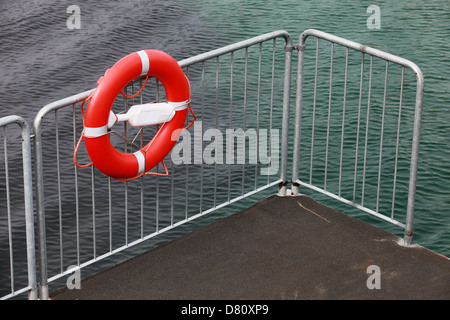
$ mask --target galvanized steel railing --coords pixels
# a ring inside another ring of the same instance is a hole
[[[198,146],[198,133],[203,138],[205,127],[217,129],[222,132],[235,128],[247,130],[251,127],[258,133],[264,126],[269,131],[282,129],[281,159],[280,178],[272,179],[271,174],[261,176],[259,163],[255,163],[249,172],[247,163],[216,163],[209,165],[197,160],[198,152],[194,156],[194,161],[183,166],[169,165],[170,177],[147,176],[128,182],[118,182],[97,173],[92,167],[80,169],[73,165],[71,156],[64,147],[70,144],[74,146],[82,130],[82,122],[78,109],[81,102],[91,94],[92,90],[49,104],[39,111],[34,122],[40,250],[40,298],[48,299],[48,283],[192,220],[268,188],[286,181],[287,147],[287,129],[292,45],[290,36],[285,31],[276,31],[186,59],[179,62],[191,82],[191,103],[197,115],[197,121],[192,128],[194,136],[194,154]],[[139,103],[162,99],[164,94],[156,81],[156,93],[146,95],[145,90],[136,98]],[[122,227],[114,227],[114,216],[123,214]],[[256,123],[245,118],[250,111],[256,113]],[[285,64],[284,70],[277,70],[280,53]],[[123,98],[123,109],[127,109],[134,100]],[[134,92],[136,84],[142,85],[142,78],[126,88]],[[139,132],[134,140],[147,140],[145,133]],[[123,136],[132,135],[132,128],[125,126]],[[79,161],[89,161],[85,154],[78,152]],[[72,194],[64,195],[65,189],[73,187]],[[282,49],[277,51],[278,39],[282,40]],[[47,230],[50,224],[53,231],[50,236]],[[70,227],[65,227],[67,220],[72,220]],[[113,235],[115,229],[121,229],[120,233]],[[278,82],[280,71],[284,74]],[[70,228],[71,238],[65,228]],[[200,153],[204,141],[200,141]],[[48,190],[52,190],[51,194],[45,195]],[[52,265],[51,276],[48,270]],[[153,190],[150,197],[148,189]]]
[[[298,44],[294,45],[288,32],[276,31],[179,61],[191,83],[191,101],[198,120],[180,139],[191,143],[180,158],[189,162],[175,163],[173,153],[166,157],[169,177],[145,176],[133,181],[117,181],[101,174],[93,168],[80,168],[74,165],[72,156],[83,127],[79,107],[94,89],[51,103],[39,111],[34,120],[34,139],[39,285],[39,299],[49,299],[48,284],[54,281],[195,219],[267,189],[278,186],[278,195],[287,195],[288,165],[292,164],[292,195],[309,188],[388,221],[405,229],[405,242],[410,243],[412,236],[418,150],[423,93],[423,77],[419,68],[409,61],[317,30],[307,30],[300,37]],[[11,292],[5,299],[30,290],[29,299],[36,298],[36,272],[33,237],[33,197],[31,193],[31,161],[28,126],[20,117],[0,118],[0,127],[14,121],[22,126],[29,286],[19,290],[14,289],[14,275],[11,267]],[[127,152],[153,135],[154,129],[139,130],[124,125],[121,132],[114,130],[111,141]],[[216,162],[204,161],[204,148],[214,135],[221,132],[232,141],[220,141],[223,148],[230,147],[233,156],[226,155],[225,162],[217,160],[218,148],[214,153]],[[165,99],[158,81],[154,81],[154,91],[143,90],[136,98],[119,98],[114,107],[125,111],[133,104]],[[298,49],[298,59],[295,119],[289,115],[291,84],[292,53]],[[305,39],[311,36],[316,36],[315,59],[305,58]],[[271,138],[281,132],[281,138],[261,144],[261,140],[250,140],[266,130]],[[137,79],[126,88],[127,93],[135,93],[142,85],[144,79]],[[416,82],[413,91],[405,73],[406,68],[413,69]],[[78,163],[89,163],[89,156],[79,148]],[[407,210],[406,222],[399,221],[394,214]],[[383,61],[381,76],[377,74],[375,58]],[[385,179],[389,182],[390,202],[385,200]],[[251,161],[250,156],[263,154],[265,161]],[[399,73],[391,75],[392,64],[401,66]],[[391,100],[387,92],[393,88],[398,98]],[[236,149],[246,155],[239,159],[233,155]],[[7,160],[5,164],[6,188],[9,182]],[[331,45],[325,52],[318,39]],[[245,134],[235,145],[238,132]],[[409,163],[408,179],[405,174],[405,163]],[[293,130],[294,140],[290,146],[289,136]],[[398,201],[400,192],[407,204]],[[272,173],[269,167],[274,163],[278,165]],[[391,78],[396,80],[397,86],[390,84]],[[345,52],[339,56],[337,46]],[[390,213],[385,214],[387,201]],[[415,91],[415,101],[409,96]],[[246,148],[240,150],[239,141]],[[288,160],[291,150],[293,162]],[[389,170],[383,165],[390,162]],[[386,154],[386,148],[394,154]],[[159,166],[154,171],[162,172]],[[121,141],[131,139],[132,143]]]
[[[5,180],[0,183],[0,188],[4,194],[5,199],[4,203],[6,211],[7,234],[8,240],[9,275],[10,293],[0,297],[0,299],[7,299],[18,295],[27,291],[29,300],[37,299],[37,288],[35,254],[34,223],[33,202],[33,188],[32,179],[31,156],[30,131],[27,123],[19,116],[12,115],[0,118],[0,125],[3,129],[4,176]],[[21,128],[21,136],[13,141],[8,141],[6,128],[14,123]],[[15,266],[15,253],[26,253],[26,260],[21,265],[22,268],[17,274]],[[21,154],[10,156],[8,150],[10,149],[9,144],[16,144],[21,137]],[[23,184],[19,181],[17,175],[20,173],[10,168],[10,163],[19,164],[22,160]],[[28,279],[28,286],[17,288],[15,280],[20,275]],[[19,193],[14,196],[21,196],[22,200],[16,202],[11,199],[11,190],[13,185]],[[25,229],[25,239],[17,239],[20,234],[24,225]],[[0,267],[5,268],[3,264],[6,260],[2,258],[0,262]],[[13,247],[17,241],[19,249]],[[27,275],[22,274],[25,268],[27,271]],[[12,172],[17,173],[11,177]],[[22,250],[25,246],[26,250]]]
[[[298,194],[300,186],[307,187],[381,218],[405,229],[405,241],[408,245],[412,241],[414,208],[424,83],[422,72],[417,65],[403,58],[329,34],[311,29],[303,32],[299,39],[299,49],[297,79],[296,108],[293,169],[292,170],[293,194]],[[399,161],[406,159],[410,161],[409,182],[403,181],[403,188],[408,190],[402,194],[407,201],[406,216],[405,221],[399,221],[394,214],[398,200],[399,168]],[[312,100],[305,104],[305,60],[305,40],[310,37],[316,37],[315,57],[311,58],[311,71],[314,77],[308,79],[313,92],[308,92]],[[409,92],[414,92],[415,100],[407,100],[404,94],[406,87],[405,69],[412,70],[415,82]],[[314,144],[321,132],[325,150],[318,160],[314,148],[321,147]],[[343,154],[354,156],[353,164],[343,173]],[[382,179],[390,181],[383,185],[383,189],[392,188],[391,199],[381,198]],[[341,57],[340,74],[335,64],[337,49],[335,44],[345,51]],[[301,158],[305,149],[305,167],[309,167],[309,172],[299,177]],[[373,206],[366,205],[368,196],[367,191],[369,185],[373,185],[372,194],[374,201]],[[372,178],[368,179],[369,171],[368,158],[379,160],[372,168]],[[379,78],[375,73],[374,58],[381,61]],[[318,83],[319,65],[326,67],[326,73]],[[353,64],[349,58],[350,50],[355,52],[355,58],[360,59],[360,63]],[[413,118],[412,133],[408,135],[403,129]],[[410,156],[404,153],[403,159],[398,152],[403,148],[407,150],[406,146],[411,147]],[[319,42],[329,44],[329,54],[320,49]],[[355,84],[353,99],[349,100],[349,88],[351,83]],[[326,64],[319,64],[319,55],[330,57]],[[392,64],[400,66],[398,73],[390,74]],[[319,112],[326,115],[320,124],[315,118]],[[319,90],[327,99],[318,103]],[[308,112],[308,131],[304,130],[306,112]],[[369,56],[369,69],[367,73],[365,62],[365,56]],[[308,146],[300,147],[302,140],[310,140]],[[339,156],[331,163],[332,150]],[[379,133],[371,130],[374,125],[379,127]],[[350,128],[353,134],[349,137],[345,135]],[[382,202],[392,202],[381,209]],[[344,196],[343,184],[349,188]],[[388,116],[394,116],[393,121],[388,123]],[[413,114],[408,117],[403,117],[408,111]],[[336,186],[333,190],[330,184],[334,181]],[[389,167],[382,165],[390,160]],[[316,170],[315,166],[320,166],[323,160],[323,166]],[[318,128],[323,123],[322,133]],[[346,119],[349,115],[357,118]],[[392,176],[392,181],[385,177]],[[361,153],[364,160],[361,164]],[[339,80],[340,86],[335,85]],[[348,114],[351,106],[352,113]],[[336,92],[340,93],[336,99]]]

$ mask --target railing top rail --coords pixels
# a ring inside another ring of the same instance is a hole
[[[343,38],[321,31],[314,29],[307,29],[300,35],[299,40],[299,45],[304,47],[306,39],[310,36],[313,36],[336,43],[367,54],[401,65],[410,69],[416,74],[417,80],[423,83],[424,78],[421,70],[416,64],[411,61],[406,59],[381,50],[377,49]]]
[[[94,88],[65,98],[52,102],[46,105],[41,109],[40,109],[35,118],[34,125],[35,130],[40,128],[40,125],[43,118],[49,113],[60,108],[62,108],[72,104],[80,102],[87,98],[87,97],[96,90]]]
[[[278,30],[248,39],[217,49],[204,53],[195,56],[179,61],[179,66],[183,67],[199,62],[213,58],[228,53],[266,41],[280,37],[284,37],[287,47],[292,46],[292,41],[291,37],[287,31],[282,30]]]
[[[0,118],[0,127],[3,126],[5,126],[9,124],[16,123],[24,127],[28,127],[28,125],[26,121],[20,116],[16,115],[11,115],[7,116]]]

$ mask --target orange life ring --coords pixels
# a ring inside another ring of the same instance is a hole
[[[175,130],[183,128],[186,120],[190,98],[190,92],[189,81],[176,60],[164,52],[156,50],[144,50],[137,52],[131,53],[114,64],[103,77],[99,80],[98,85],[89,102],[84,119],[84,137],[86,149],[92,162],[100,171],[109,176],[118,179],[126,179],[136,177],[150,170],[163,160],[177,141],[171,137]],[[158,132],[149,143],[140,150],[134,153],[123,153],[114,148],[111,143],[108,132],[108,122],[111,109],[116,98],[127,84],[133,80],[144,75],[155,77],[160,81],[164,87],[168,104],[172,106],[175,114],[170,121],[162,124]]]

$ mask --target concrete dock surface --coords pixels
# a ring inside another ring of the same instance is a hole
[[[219,220],[87,278],[81,280],[81,289],[61,289],[50,294],[52,299],[109,300],[186,300],[236,300],[240,299],[261,300],[294,300],[325,299],[329,300],[392,299],[450,299],[450,259],[418,245],[408,246],[401,245],[402,240],[396,236],[323,205],[306,196],[284,197],[274,195],[257,203],[246,209]]]

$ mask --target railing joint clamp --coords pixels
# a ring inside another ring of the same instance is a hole
[[[296,47],[296,45],[292,45],[290,46],[286,45],[285,48],[285,52],[292,52],[294,49],[297,50]]]
[[[300,51],[304,51],[306,46],[304,45],[295,44],[291,46],[286,46],[285,49],[286,52],[292,52],[293,50]]]

